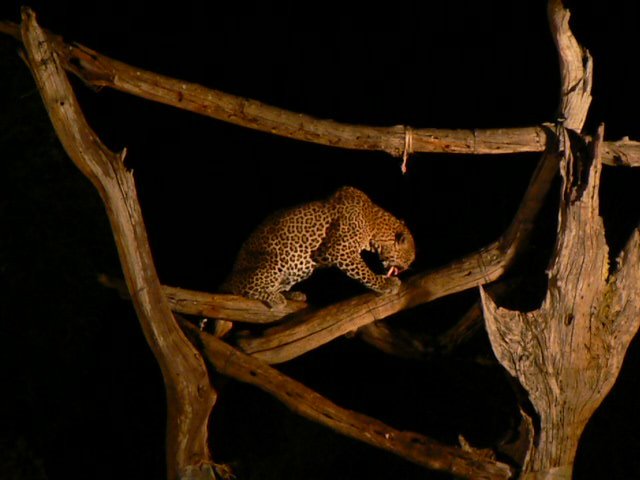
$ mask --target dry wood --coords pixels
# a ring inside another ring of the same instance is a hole
[[[74,73],[87,84],[98,87],[107,87],[234,124],[295,139],[341,148],[384,151],[396,157],[409,153],[436,152],[471,154],[497,154],[531,152],[543,152],[549,141],[550,130],[543,125],[519,128],[475,129],[435,129],[404,126],[380,127],[346,124],[289,111],[185,81],[171,78],[131,66],[105,56],[82,45],[65,43],[60,36],[50,35],[50,39],[66,69]],[[607,145],[603,152],[603,161],[610,165],[640,166],[640,142],[622,140]],[[17,26],[10,22],[0,22],[0,31],[17,37]],[[577,85],[572,77],[563,88],[563,92]],[[558,48],[574,48],[563,43]],[[574,113],[562,111],[574,118]],[[565,123],[567,127],[573,128],[572,123]]]
[[[499,278],[511,264],[533,227],[533,220],[540,208],[557,169],[558,157],[553,154],[545,154],[536,170],[514,220],[503,236],[491,245],[437,270],[417,275],[403,282],[397,294],[382,296],[369,293],[337,303],[323,309],[295,316],[296,320],[267,330],[262,336],[255,338],[251,337],[240,339],[238,343],[243,350],[270,363],[276,363],[286,361],[340,336],[405,309],[451,294],[491,282]]]
[[[286,376],[264,363],[233,348],[213,336],[200,331],[188,322],[183,322],[183,326],[193,334],[199,336],[205,355],[219,372],[258,387],[276,397],[297,414],[327,426],[340,433],[401,456],[408,460],[431,469],[449,472],[459,478],[480,479],[506,479],[511,477],[511,468],[507,465],[487,458],[472,451],[445,445],[417,433],[400,431],[368,416],[342,408],[296,381]]]
[[[63,146],[78,168],[91,180],[105,203],[128,287],[144,333],[161,367],[166,387],[168,406],[167,459],[169,478],[210,478],[211,458],[208,447],[208,418],[216,398],[202,357],[184,335],[176,323],[161,290],[150,252],[132,175],[123,165],[124,154],[116,154],[107,149],[87,124],[56,53],[51,47],[48,38],[38,25],[32,10],[25,8],[22,13],[21,35],[26,51],[26,59],[33,74],[54,127]]]
[[[540,309],[526,313],[511,311],[498,307],[487,294],[482,295],[487,327],[496,356],[509,372],[522,383],[540,417],[539,435],[524,467],[525,478],[570,478],[575,454],[579,439],[586,423],[615,382],[627,348],[640,325],[640,228],[635,230],[613,269],[609,269],[607,248],[602,220],[599,215],[600,137],[596,138],[590,158],[584,153],[578,139],[574,140],[573,151],[562,163],[563,186],[557,243],[550,267],[547,295]]]

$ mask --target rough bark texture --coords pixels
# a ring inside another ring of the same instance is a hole
[[[589,52],[580,45],[572,33],[569,26],[570,15],[569,10],[565,9],[561,0],[550,0],[548,4],[548,15],[552,36],[558,51],[561,76],[561,102],[559,108],[559,118],[564,127],[580,132],[586,119],[591,101],[591,90],[593,79],[593,60]]]
[[[627,348],[640,323],[640,231],[636,229],[617,261],[617,265],[610,272],[603,224],[599,214],[600,138],[596,138],[590,155],[586,155],[576,136],[571,153],[562,163],[563,188],[557,243],[548,274],[548,292],[542,305],[538,310],[526,313],[510,311],[499,308],[484,291],[482,296],[487,328],[496,356],[509,372],[518,379],[526,390],[540,418],[539,435],[524,466],[525,478],[570,478],[573,462],[579,439],[586,423],[615,382]]]
[[[29,9],[23,9],[22,38],[26,51],[28,64],[33,74],[54,127],[63,146],[73,161],[95,186],[104,202],[112,227],[127,285],[146,338],[161,367],[165,382],[168,406],[167,433],[167,466],[170,479],[184,478],[201,479],[213,477],[212,463],[208,445],[208,419],[216,398],[202,357],[184,335],[174,320],[159,283],[150,251],[132,174],[123,165],[123,154],[116,154],[105,147],[86,122],[57,55],[49,43],[48,38],[36,23],[35,16]]]

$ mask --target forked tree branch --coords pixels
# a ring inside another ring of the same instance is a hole
[[[137,69],[94,52],[82,46],[66,44],[58,37],[42,33],[28,9],[24,10],[21,36],[27,50],[29,62],[58,135],[70,156],[95,185],[107,206],[129,288],[144,331],[164,373],[169,405],[168,466],[171,477],[212,465],[207,443],[207,418],[216,398],[200,356],[177,328],[155,274],[131,174],[125,170],[120,156],[106,149],[85,122],[61,66],[73,72],[89,84],[113,88],[240,125],[280,135],[338,147],[384,151],[396,156],[413,152],[494,153],[541,151],[556,141],[554,130],[539,126],[520,129],[460,130],[416,129],[400,126],[386,128],[342,124],[329,120],[320,120]],[[417,463],[470,478],[507,478],[511,470],[505,465],[476,459],[473,454],[437,444],[426,437],[397,431],[373,419],[342,409],[259,361],[278,362],[288,360],[338,336],[404,309],[498,279],[508,267],[528,235],[557,167],[558,156],[550,152],[543,157],[513,223],[502,238],[485,248],[438,270],[417,275],[405,282],[397,295],[381,296],[370,293],[315,312],[300,313],[290,322],[270,329],[260,338],[241,338],[239,345],[258,359],[246,355],[207,334],[199,334],[211,362],[223,373],[259,386],[277,397],[295,411],[347,435],[400,454]],[[576,42],[567,41],[568,17],[559,0],[550,0],[550,21],[561,59],[563,126],[580,131],[590,103],[591,59]],[[640,143],[625,141],[603,143],[598,153],[610,164],[640,165]],[[187,313],[236,316],[234,299],[221,295],[205,310],[192,303]],[[571,63],[562,63],[578,51],[583,62],[582,68],[573,72]],[[627,256],[637,261],[638,233]],[[12,33],[10,24],[0,22],[0,31]],[[186,310],[184,297],[174,303]],[[231,300],[232,304],[221,309],[220,302]],[[271,312],[270,322],[283,312]],[[258,306],[251,316],[264,314]],[[627,328],[623,334],[628,337],[632,329]]]

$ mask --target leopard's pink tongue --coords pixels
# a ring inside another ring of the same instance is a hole
[[[397,267],[393,266],[391,266],[386,275],[388,277],[394,276],[398,274],[399,272]]]

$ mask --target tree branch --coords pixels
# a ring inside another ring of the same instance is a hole
[[[524,387],[540,419],[534,441],[529,448],[523,468],[523,478],[571,478],[575,454],[584,426],[612,386],[619,372],[626,350],[640,323],[640,268],[637,260],[640,256],[640,228],[635,231],[617,262],[617,270],[610,270],[604,227],[599,211],[599,188],[604,129],[602,125],[588,149],[584,138],[567,129],[563,132],[562,188],[556,244],[548,271],[547,294],[540,308],[529,312],[510,311],[500,307],[481,289],[486,327],[497,359]],[[548,9],[549,19],[561,59],[562,89],[562,109],[566,126],[575,131],[581,131],[591,99],[590,91],[592,68],[590,57],[577,43],[568,26],[569,14],[560,0],[549,0]]]
[[[105,56],[82,45],[65,43],[60,36],[50,35],[50,40],[59,56],[64,68],[72,72],[87,84],[97,87],[107,87],[234,124],[294,139],[336,147],[363,150],[384,151],[398,158],[406,153],[430,152],[468,154],[500,154],[544,151],[549,139],[550,131],[543,125],[519,128],[475,129],[435,129],[404,126],[380,127],[346,124],[289,111],[192,83],[164,76],[128,65]],[[603,162],[610,165],[640,166],[640,142],[626,140],[613,143],[609,149],[606,144],[603,153]],[[15,25],[10,22],[0,22],[0,32],[15,36]],[[410,145],[410,152],[405,152],[406,145]],[[563,91],[573,86],[572,82]]]
[[[509,466],[481,456],[463,449],[445,445],[417,433],[400,431],[368,416],[341,408],[302,384],[286,376],[262,362],[235,349],[213,336],[200,331],[188,322],[184,321],[181,325],[198,338],[208,359],[219,372],[258,387],[277,398],[295,413],[328,427],[344,435],[391,452],[417,464],[431,469],[449,472],[461,478],[480,479],[509,479],[512,473]]]
[[[208,443],[208,418],[216,398],[202,357],[186,338],[176,323],[161,290],[149,248],[132,174],[123,165],[124,152],[117,154],[108,150],[87,124],[56,53],[49,42],[50,38],[38,26],[33,11],[23,7],[22,14],[21,36],[26,50],[26,60],[34,77],[53,125],[64,148],[78,168],[86,175],[96,188],[105,204],[122,264],[127,285],[145,336],[161,368],[164,378],[168,402],[167,463],[169,478],[174,479],[190,474],[192,478],[206,478],[212,464]]]
[[[575,139],[571,154],[563,163],[563,191],[558,229],[558,239],[549,269],[548,293],[540,308],[531,312],[510,311],[500,307],[483,291],[482,298],[487,329],[496,356],[502,364],[525,388],[540,418],[538,441],[533,446],[525,471],[539,476],[553,472],[560,478],[570,478],[575,452],[584,426],[615,382],[629,343],[637,331],[640,323],[640,229],[636,229],[617,262],[617,269],[609,271],[608,254],[603,223],[599,215],[600,136],[595,139],[590,158],[586,158],[579,138]]]
[[[215,294],[161,285],[162,291],[172,311],[178,313],[206,318],[213,318],[222,320],[252,323],[272,323],[280,320],[287,315],[301,310],[308,307],[306,303],[297,301],[288,301],[285,305],[274,308],[270,308],[261,301],[230,294]],[[99,275],[98,280],[103,286],[117,290],[122,297],[129,299],[129,294],[125,283],[121,280],[104,275]]]

